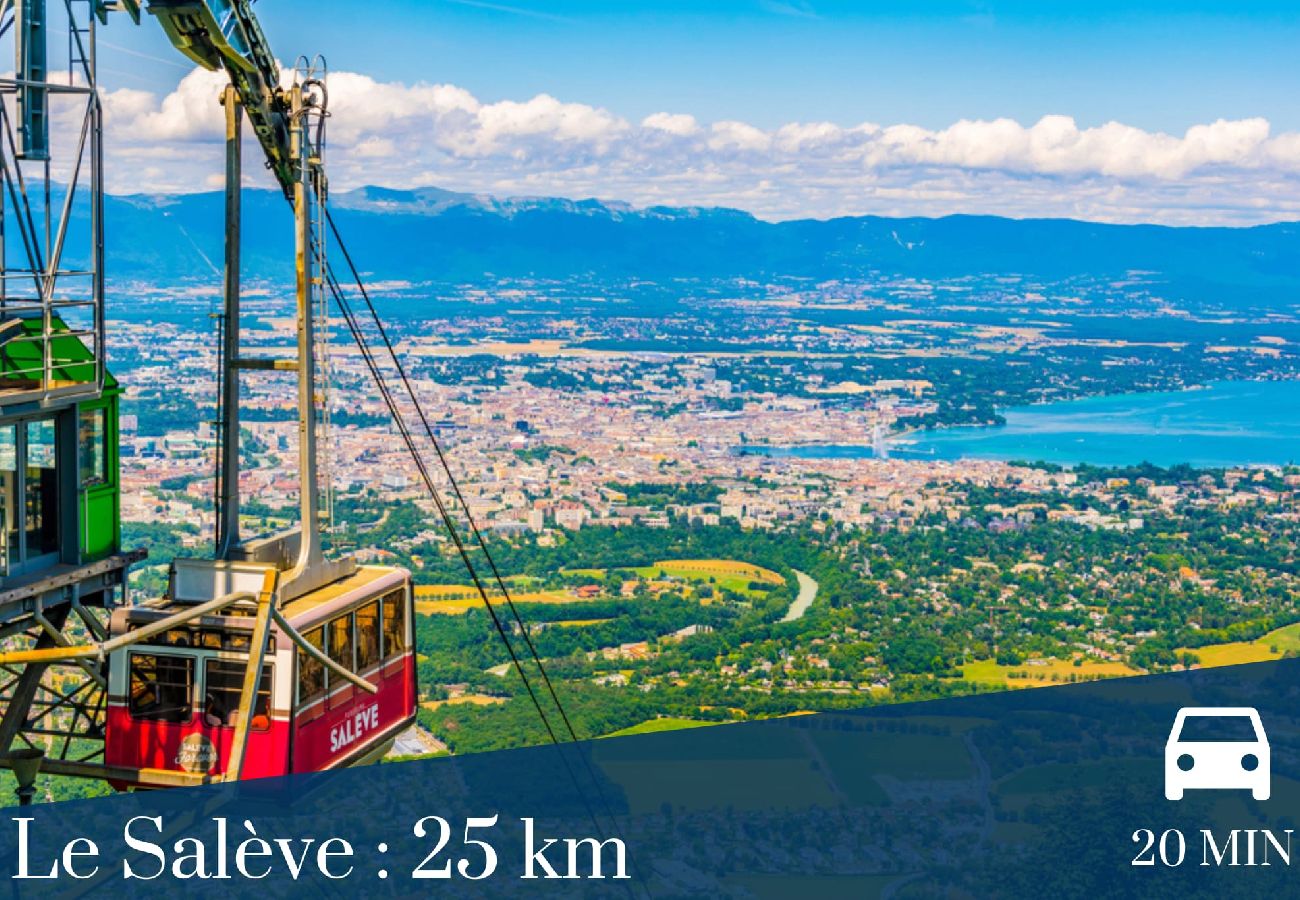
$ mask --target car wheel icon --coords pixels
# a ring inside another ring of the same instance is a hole
[[[1171,801],[1180,801],[1187,789],[1246,789],[1258,802],[1269,799],[1271,792],[1271,758],[1270,747],[1257,710],[1246,707],[1189,707],[1179,710],[1165,747],[1165,797]]]

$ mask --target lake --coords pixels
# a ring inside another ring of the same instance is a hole
[[[1273,382],[1218,382],[1203,388],[1180,391],[1095,397],[1004,410],[1005,426],[973,426],[910,434],[889,441],[888,452],[892,458],[949,460],[967,458],[1043,461],[1064,464],[1128,465],[1144,461],[1163,466],[1185,463],[1203,467],[1289,463],[1300,460],[1300,381]],[[865,458],[873,455],[869,442],[858,445],[776,447],[746,447],[745,451],[803,458]]]

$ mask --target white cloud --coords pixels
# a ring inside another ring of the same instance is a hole
[[[641,124],[644,129],[662,131],[680,137],[686,137],[699,132],[699,126],[697,121],[693,116],[686,114],[673,114],[661,112],[652,114],[644,118]]]
[[[737,151],[760,152],[767,150],[771,143],[771,137],[761,130],[744,122],[734,121],[720,121],[712,126],[711,135],[705,146],[714,152],[725,153]]]
[[[933,215],[961,212],[1076,216],[1106,220],[1193,223],[1247,223],[1300,216],[1300,133],[1273,134],[1264,119],[1221,120],[1195,126],[1180,135],[1151,132],[1115,121],[1083,128],[1068,116],[1050,115],[1028,125],[1007,118],[959,121],[938,130],[907,124],[792,122],[769,131],[735,119],[700,124],[692,115],[663,111],[631,122],[612,111],[543,94],[528,99],[484,102],[458,86],[382,82],[360,73],[337,72],[330,77],[330,178],[336,190],[372,183],[396,187],[433,185],[463,191],[612,197],[642,204],[733,205],[770,218],[872,213]],[[119,191],[204,189],[221,164],[220,74],[195,70],[165,97],[125,88],[105,95],[111,189]]]
[[[196,69],[183,78],[176,89],[157,103],[155,96],[138,90],[126,89],[110,92],[104,98],[105,116],[111,135],[133,142],[180,142],[198,139],[221,140],[224,133],[224,120],[218,98],[227,81],[224,73]]]

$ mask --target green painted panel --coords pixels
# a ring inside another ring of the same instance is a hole
[[[84,492],[81,513],[83,519],[82,542],[82,554],[84,559],[91,560],[109,555],[117,550],[120,542],[120,529],[117,489],[99,490]]]
[[[80,487],[79,502],[81,556],[85,561],[101,558],[119,550],[121,541],[118,400],[116,391],[97,400],[81,404],[79,408],[80,421],[78,454]],[[87,443],[102,437],[102,450],[88,448]],[[102,452],[102,463],[93,459]],[[102,414],[102,420],[96,420],[96,414]]]
[[[53,334],[49,342],[53,378],[58,381],[85,383],[93,380],[96,374],[93,355],[77,336],[71,334],[59,335],[69,329],[59,318],[53,318],[51,327]],[[6,378],[37,378],[43,363],[43,343],[39,338],[41,331],[41,319],[34,318],[22,320],[22,335],[5,341],[0,348],[0,386]],[[116,389],[118,384],[110,375],[106,375],[105,388]]]

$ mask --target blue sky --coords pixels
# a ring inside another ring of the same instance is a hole
[[[1300,126],[1300,67],[1294,63],[1300,40],[1300,4],[1179,2],[967,2],[960,0],[833,2],[826,0],[715,0],[711,2],[544,0],[264,0],[255,7],[277,52],[285,59],[302,52],[325,52],[334,65],[386,80],[453,82],[490,101],[545,92],[640,117],[669,107],[705,119],[740,118],[765,128],[795,119],[903,121],[939,128],[963,117],[1011,117],[1027,122],[1049,113],[1071,114],[1083,126],[1115,119],[1146,128],[1180,131],[1199,122],[1259,115],[1286,129]],[[103,34],[109,42],[170,59],[174,56],[158,28],[126,28],[124,19]],[[138,78],[106,72],[105,82],[140,87],[179,80],[175,66],[152,66]],[[114,59],[106,47],[104,66],[123,71],[145,62],[137,58]]]
[[[1118,2],[1061,3],[946,0],[835,2],[828,0],[723,0],[719,2],[542,0],[263,0],[255,6],[276,52],[287,62],[300,52],[324,52],[333,67],[385,83],[454,85],[482,105],[524,103],[542,94],[578,108],[602,110],[634,129],[655,113],[690,116],[705,130],[737,121],[772,134],[795,122],[916,127],[937,133],[962,121],[1012,120],[1027,129],[1047,116],[1068,117],[1081,133],[1115,121],[1153,135],[1183,136],[1189,128],[1225,121],[1265,120],[1270,137],[1300,131],[1300,67],[1293,62],[1300,39],[1300,3]],[[102,33],[101,70],[105,86],[167,95],[188,71],[156,27],[131,28],[123,16]],[[549,177],[557,162],[526,172],[529,154],[513,148],[514,172],[480,163],[461,186],[469,189],[559,192],[588,187],[604,196],[601,178]],[[920,193],[931,198],[955,192],[979,202],[952,201],[951,210],[981,211],[1003,162],[970,166],[964,156],[955,167],[967,176]],[[1168,219],[1183,215],[1155,198],[1135,202],[1132,167],[1097,164],[1094,176],[1118,170],[1128,196],[1097,217]],[[1288,217],[1289,205],[1239,214],[1217,210],[1220,200],[1182,197],[1174,206],[1197,209],[1205,221]],[[456,165],[431,159],[423,171],[391,171],[392,179],[419,182],[462,174]],[[847,212],[815,201],[756,205],[773,216]],[[678,202],[726,202],[727,192],[682,188],[659,194]],[[845,184],[862,197],[887,197],[904,186],[890,167],[890,186]],[[609,187],[635,200],[653,200],[657,190],[639,190],[620,176]],[[1166,181],[1201,169],[1189,162],[1156,173]],[[1069,212],[1028,199],[1017,214]],[[609,150],[578,159],[568,152],[568,176]],[[770,172],[754,170],[754,185],[793,162],[786,158]],[[913,203],[917,211],[942,211],[943,203]],[[1104,186],[1094,180],[1087,188],[1094,204]],[[386,141],[381,128],[369,136],[373,149]],[[753,190],[736,194],[736,206],[754,200]],[[933,153],[917,178],[933,176]],[[1018,176],[1043,177],[1044,169],[1032,166]],[[875,205],[906,212],[902,200]],[[1273,161],[1290,150],[1273,148],[1266,155]],[[821,184],[823,198],[835,192],[830,181]],[[1070,162],[1067,181],[1083,171]],[[464,148],[447,152],[463,163]],[[1277,192],[1275,179],[1260,196]]]

